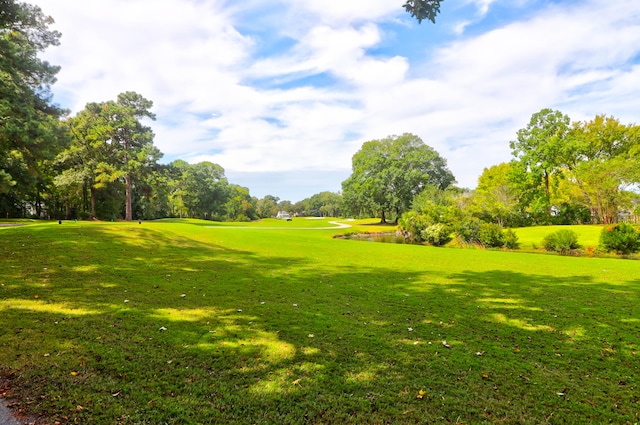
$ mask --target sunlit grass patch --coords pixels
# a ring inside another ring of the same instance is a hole
[[[9,299],[0,299],[0,310],[21,310],[26,312],[45,313],[55,314],[69,316],[78,316],[98,314],[102,311],[83,308],[74,306],[69,304],[53,303],[42,300]],[[41,298],[37,294],[36,298]]]
[[[499,323],[529,331],[546,331],[553,332],[554,330],[551,326],[540,324],[535,324],[531,323],[529,319],[509,318],[506,314],[496,313],[492,315],[492,319]]]
[[[533,250],[543,248],[542,242],[545,236],[556,231],[566,229],[572,230],[578,234],[578,243],[583,247],[597,247],[599,243],[599,239],[603,226],[597,225],[574,225],[570,226],[539,226],[518,228],[514,229],[519,239],[522,249],[527,250]]]
[[[161,321],[184,321],[193,322],[202,321],[214,317],[219,317],[220,315],[229,314],[231,311],[222,312],[215,309],[208,309],[204,308],[194,309],[184,308],[186,309],[174,308],[162,308],[160,309],[156,309],[150,316],[158,319]]]

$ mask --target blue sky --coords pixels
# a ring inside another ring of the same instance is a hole
[[[351,158],[366,141],[407,132],[415,134],[445,157],[460,186],[473,188],[484,168],[510,160],[509,141],[514,139],[517,130],[526,126],[532,114],[548,107],[567,113],[574,121],[591,119],[597,114],[613,115],[624,123],[637,123],[640,110],[640,3],[636,0],[445,0],[435,25],[426,21],[420,25],[403,11],[402,0],[93,0],[31,0],[55,19],[54,28],[62,32],[61,46],[47,50],[43,57],[63,68],[53,89],[55,101],[75,114],[89,102],[112,100],[123,91],[136,91],[154,102],[156,145],[164,154],[163,162],[182,159],[193,163],[206,160],[220,164],[231,182],[248,187],[252,195],[261,198],[268,194],[295,202],[322,191],[340,191],[342,181],[351,174]]]

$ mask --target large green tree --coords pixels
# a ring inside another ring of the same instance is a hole
[[[168,173],[169,203],[173,213],[181,218],[185,216],[213,219],[222,217],[226,214],[225,205],[229,198],[228,182],[224,174],[224,170],[220,165],[205,161],[195,164],[190,164],[182,160],[176,160],[168,165]]]
[[[574,123],[567,142],[571,144],[573,153],[567,164],[569,179],[577,185],[582,195],[584,205],[590,209],[592,217],[598,222],[612,223],[617,221],[619,210],[632,208],[630,189],[640,183],[640,126],[621,124],[616,118],[599,115],[590,121]]]
[[[265,197],[257,201],[256,209],[256,213],[258,217],[263,218],[275,217],[277,214],[279,209],[278,207],[279,197],[271,195],[266,195]]]
[[[9,205],[11,199],[18,201],[25,197],[27,192],[38,194],[39,190],[35,186],[41,178],[43,161],[52,158],[59,148],[60,138],[59,117],[65,112],[53,105],[51,100],[50,85],[54,83],[59,68],[40,59],[37,55],[48,47],[59,44],[60,33],[48,29],[53,20],[49,17],[44,15],[39,7],[11,0],[0,0],[0,194],[5,194],[0,203]],[[33,178],[26,180],[22,179],[25,168]]]
[[[154,135],[150,127],[143,124],[141,120],[146,117],[155,121],[155,115],[150,111],[153,103],[137,93],[133,92],[126,92],[118,95],[117,101],[110,101],[102,104],[102,115],[105,119],[104,135],[106,143],[111,147],[110,162],[111,168],[107,168],[101,171],[110,174],[112,179],[123,178],[125,187],[125,220],[132,221],[132,191],[135,178],[141,179],[148,170],[162,155],[158,149],[154,147],[153,142]]]
[[[468,209],[473,215],[485,221],[497,223],[502,226],[513,225],[513,218],[518,215],[518,205],[517,190],[512,183],[510,177],[512,170],[512,165],[509,163],[503,163],[484,169],[478,180],[477,186],[473,193],[471,202]]]
[[[341,214],[342,196],[337,193],[326,191],[324,191],[313,195],[311,197],[304,200],[305,208],[304,214],[308,216],[327,216],[336,217]]]
[[[256,218],[256,207],[257,199],[250,196],[249,189],[235,184],[230,184],[227,186],[228,196],[228,200],[225,205],[227,219],[233,221],[248,221]]]
[[[357,214],[368,211],[380,212],[381,222],[385,222],[387,213],[395,213],[396,219],[404,212],[410,209],[413,198],[429,184],[445,189],[455,182],[455,178],[447,166],[446,161],[432,148],[427,145],[417,136],[406,133],[400,136],[392,136],[379,140],[374,140],[364,143],[362,147],[352,158],[352,174],[342,185],[345,205],[351,212]]]
[[[118,95],[117,100],[100,103],[90,103],[75,117],[69,120],[73,142],[70,147],[59,155],[58,160],[67,167],[56,180],[59,186],[81,185],[91,191],[91,217],[96,215],[96,189],[101,189],[115,182],[122,182],[124,189],[125,220],[133,220],[133,191],[136,183],[148,190],[151,186],[144,182],[156,168],[157,162],[163,155],[153,144],[154,135],[151,128],[141,123],[144,118],[154,120],[155,116],[150,110],[153,103],[135,92],[126,92]]]
[[[191,165],[187,173],[186,192],[187,206],[193,217],[198,216],[207,219],[222,217],[225,213],[224,206],[229,197],[228,188],[228,183],[224,173],[224,169],[220,165],[206,161]]]
[[[520,200],[522,204],[533,206],[534,214],[543,213],[543,220],[549,221],[551,217],[552,175],[562,173],[570,147],[567,143],[567,137],[570,127],[570,118],[559,111],[548,109],[543,109],[534,114],[526,128],[520,129],[517,133],[517,140],[510,142],[510,146],[517,163],[513,164],[515,171],[520,171],[519,177],[513,180],[519,185]]]
[[[107,143],[110,129],[107,118],[103,113],[103,104],[90,103],[74,117],[68,119],[67,123],[71,136],[71,145],[57,156],[57,162],[62,166],[62,171],[55,179],[56,185],[67,193],[80,192],[82,197],[82,211],[89,214],[90,218],[96,218],[96,191],[112,181],[110,170],[114,168],[110,163],[110,156],[111,146]]]

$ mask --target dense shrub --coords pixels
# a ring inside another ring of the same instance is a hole
[[[640,233],[632,225],[625,223],[620,223],[613,226],[608,226],[603,229],[600,236],[600,244],[604,250],[609,252],[613,251],[620,254],[628,254],[640,251]]]
[[[79,220],[88,220],[92,217],[91,216],[90,212],[84,211],[79,211],[77,215]]]
[[[490,248],[501,247],[505,246],[510,249],[518,249],[517,235],[510,229],[506,231],[499,225],[494,223],[486,223],[474,218],[461,222],[455,230],[461,240],[466,243],[480,245]]]
[[[475,218],[471,218],[463,221],[457,226],[456,232],[462,241],[468,244],[480,244],[480,231],[482,223],[481,221]]]
[[[414,211],[412,211],[403,215],[398,222],[398,229],[407,240],[413,242],[423,242],[422,235],[423,231],[430,225],[430,223],[426,216],[420,214]]]
[[[432,245],[437,246],[441,246],[446,244],[451,241],[452,237],[451,238],[452,231],[450,227],[444,224],[440,223],[436,223],[428,226],[423,230],[421,234],[422,240]]]
[[[518,249],[519,247],[518,237],[515,232],[511,229],[508,229],[504,231],[504,244],[506,248],[511,249]]]
[[[562,229],[546,235],[542,242],[544,247],[548,251],[558,252],[564,255],[569,253],[570,251],[578,248],[578,236],[574,231],[566,229]]]
[[[500,225],[493,223],[482,223],[479,230],[479,240],[482,245],[489,248],[500,247],[504,246],[504,236],[502,228]]]
[[[240,214],[232,221],[239,222],[250,222],[251,220],[249,217],[244,214]]]

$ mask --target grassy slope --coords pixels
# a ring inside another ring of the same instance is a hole
[[[637,396],[640,311],[640,272],[636,261],[548,256],[476,250],[457,250],[330,239],[345,230],[275,230],[266,222],[261,229],[216,228],[202,221],[178,223],[75,223],[34,225],[0,230],[0,276],[0,369],[10,376],[15,393],[31,411],[46,411],[52,419],[97,423],[395,423],[446,422],[526,423],[637,422],[640,409]],[[299,219],[283,224],[306,228],[309,221]]]
[[[568,229],[577,233],[579,237],[578,242],[582,247],[597,247],[599,243],[599,239],[603,226],[597,225],[583,225],[579,226],[543,226],[529,227],[514,229],[519,238],[521,244],[521,248],[527,250],[534,249],[534,247],[542,248],[542,241],[546,235],[561,229]]]

